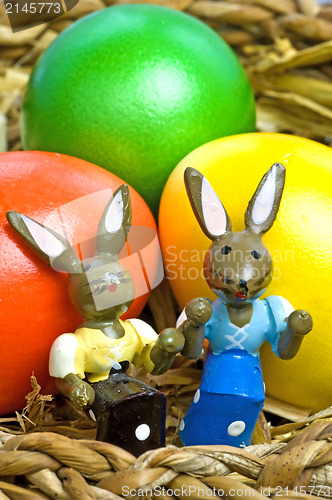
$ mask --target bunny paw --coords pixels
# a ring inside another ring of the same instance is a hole
[[[95,396],[94,390],[92,388],[87,382],[82,381],[78,384],[73,386],[73,388],[69,396],[70,399],[77,407],[82,408],[90,406],[94,402]]]
[[[159,336],[158,340],[159,346],[164,352],[171,355],[175,355],[183,349],[185,342],[185,338],[183,334],[179,330],[175,328],[168,328],[163,331]]]
[[[300,335],[306,335],[312,330],[313,326],[313,322],[312,317],[307,311],[303,310],[294,310],[290,315],[288,319],[288,325],[291,330]]]
[[[185,311],[187,318],[193,326],[197,327],[203,325],[210,319],[212,313],[212,309],[211,302],[206,298],[200,297],[190,301],[186,306]]]

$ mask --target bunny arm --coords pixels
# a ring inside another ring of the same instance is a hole
[[[212,305],[210,300],[204,297],[200,297],[190,301],[183,310],[177,321],[176,326],[183,334],[185,338],[185,346],[181,351],[181,355],[189,359],[197,359],[202,355],[205,335],[205,324],[210,320],[212,313]]]
[[[160,335],[156,343],[151,352],[150,356],[155,365],[155,367],[151,373],[155,375],[161,374],[168,370],[173,362],[175,355],[179,352],[185,357],[189,359],[196,359],[202,355],[205,332],[205,323],[210,319],[212,312],[211,302],[205,298],[197,298],[190,301],[185,308],[177,321],[176,328],[170,328],[163,331]]]
[[[280,334],[277,347],[278,356],[282,359],[288,360],[293,358],[297,353],[305,336],[313,329],[313,321],[311,316],[306,310],[294,310],[287,319],[287,327]]]
[[[95,393],[92,387],[88,383],[83,380],[76,374],[71,373],[62,378],[56,378],[56,385],[60,393],[68,398],[78,407],[82,408],[90,406],[94,403],[95,397]]]
[[[179,329],[173,328],[169,328],[162,331],[159,336],[156,342],[151,351],[150,356],[151,360],[155,367],[150,371],[154,375],[159,375],[165,373],[169,369],[173,362],[176,354],[182,350],[185,344],[185,338]]]

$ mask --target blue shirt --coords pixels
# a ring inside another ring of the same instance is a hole
[[[252,302],[253,308],[253,313],[250,322],[240,328],[230,321],[226,305],[219,297],[212,303],[212,315],[209,321],[206,325],[206,337],[209,341],[211,349],[214,355],[235,349],[244,350],[253,355],[258,357],[260,347],[265,341],[269,341],[273,350],[277,355],[277,346],[280,333],[286,328],[288,316],[294,309],[288,301],[282,297],[276,296],[271,296],[264,299],[258,299]]]

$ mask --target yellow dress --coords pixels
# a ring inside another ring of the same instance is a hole
[[[116,339],[109,338],[101,330],[83,327],[78,329],[74,333],[64,334],[57,338],[51,348],[49,365],[50,375],[54,377],[63,378],[70,373],[78,374],[82,379],[86,377],[89,382],[96,382],[107,379],[112,368],[116,368],[120,362],[127,361],[137,367],[144,366],[149,373],[155,368],[150,358],[150,353],[158,336],[150,326],[140,320],[135,320],[119,321],[125,332],[123,337]]]

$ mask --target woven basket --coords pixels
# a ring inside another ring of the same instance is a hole
[[[322,421],[316,423],[293,439],[287,444],[283,443],[256,445],[244,449],[225,446],[205,446],[178,448],[171,445],[146,453],[137,459],[127,452],[113,445],[86,439],[76,440],[50,432],[35,433],[17,436],[0,431],[0,473],[3,479],[0,483],[0,498],[36,500],[41,498],[90,500],[95,499],[144,498],[173,497],[197,499],[214,496],[238,499],[246,497],[262,500],[268,496],[286,498],[299,496],[309,498],[314,495],[332,498],[332,422]]]
[[[193,363],[178,357],[170,371],[160,377],[152,377],[140,372],[132,373],[151,385],[160,387],[168,398],[167,427],[167,447],[151,451],[138,458],[115,446],[95,441],[95,425],[82,413],[78,413],[65,401],[41,395],[37,381],[32,377],[33,391],[27,397],[27,406],[23,412],[11,418],[0,418],[0,499],[61,499],[178,498],[222,497],[236,500],[245,497],[261,500],[267,497],[291,498],[319,496],[332,499],[332,410],[328,409],[311,417],[307,411],[267,399],[265,409],[279,416],[272,427],[262,413],[254,434],[254,445],[244,449],[220,446],[176,448],[178,425],[200,381],[201,363]],[[185,11],[203,20],[233,46],[247,71],[256,96],[259,132],[285,132],[310,138],[330,145],[332,136],[332,5],[319,6],[314,0],[227,0],[150,0],[154,3]],[[82,16],[115,3],[127,3],[127,0],[80,0],[77,6],[64,16],[47,24],[16,33],[14,38],[2,3],[0,10],[0,148],[6,147],[1,142],[1,133],[5,131],[9,150],[21,150],[19,119],[22,96],[33,65],[39,56],[63,29]],[[173,324],[178,310],[165,282],[153,292],[149,302],[150,312],[158,331]]]

